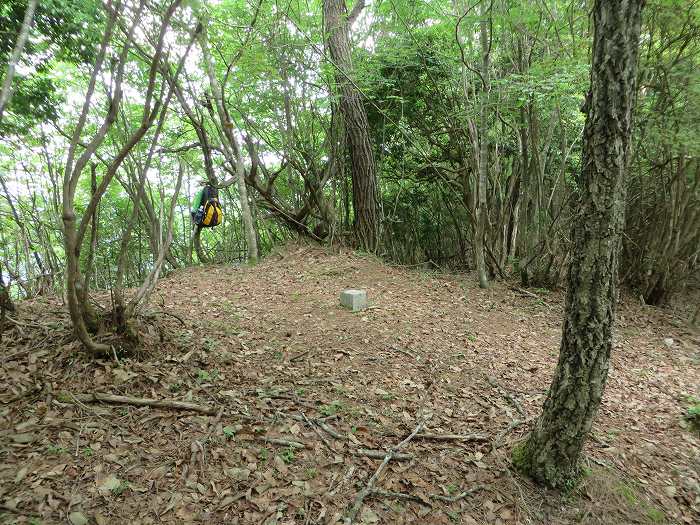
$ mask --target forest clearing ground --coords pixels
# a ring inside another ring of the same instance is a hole
[[[673,312],[640,306],[628,298],[620,306],[608,388],[586,452],[590,473],[569,496],[539,489],[510,469],[509,452],[538,415],[557,360],[563,305],[563,294],[538,291],[535,298],[515,291],[505,282],[481,291],[470,277],[390,267],[370,257],[329,253],[317,247],[293,245],[253,267],[203,267],[181,270],[162,280],[153,298],[145,354],[139,358],[96,360],[82,353],[67,331],[67,319],[58,300],[40,299],[19,304],[21,311],[3,338],[0,420],[0,523],[82,523],[85,516],[92,523],[334,523],[345,514],[380,465],[383,455],[425,421],[426,428],[400,450],[407,457],[390,462],[374,488],[384,491],[366,496],[357,523],[696,523],[700,516],[700,438],[682,423],[688,396],[698,396],[699,336],[674,319]],[[215,408],[215,416],[174,409],[81,402],[70,394],[96,392],[128,396],[186,401]],[[371,307],[357,314],[338,305],[341,289],[367,288]],[[472,435],[467,441],[426,439],[424,433]],[[360,448],[379,451],[378,459],[356,453]],[[471,494],[452,502],[446,500],[472,490]],[[674,339],[671,349],[662,339]]]

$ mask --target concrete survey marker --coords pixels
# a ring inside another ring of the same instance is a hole
[[[367,307],[367,294],[366,290],[348,289],[340,293],[340,300],[341,304],[353,311],[359,311]]]

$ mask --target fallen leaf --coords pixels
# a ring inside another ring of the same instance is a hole
[[[72,525],[88,525],[88,518],[81,512],[73,512],[67,517]]]
[[[20,482],[26,477],[28,470],[29,469],[25,466],[20,469],[17,473],[15,478],[15,482],[16,484]]]
[[[98,491],[104,495],[108,494],[116,489],[121,486],[121,481],[113,475],[111,475],[106,478],[100,483],[98,485]]]

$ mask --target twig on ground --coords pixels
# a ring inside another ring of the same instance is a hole
[[[386,457],[386,451],[381,450],[363,449],[356,449],[349,452],[355,456],[363,456],[368,457],[374,459],[382,459]],[[399,460],[412,460],[415,456],[412,454],[395,453],[392,457],[392,459]]]
[[[491,450],[492,452],[503,445],[503,438],[511,432],[516,428],[524,424],[530,423],[536,419],[535,417],[527,419],[521,420],[515,420],[510,423],[496,438],[493,442]]]
[[[161,314],[173,317],[174,318],[179,321],[182,325],[182,326],[186,326],[186,324],[182,317],[177,314],[163,310],[157,310],[149,312],[144,316],[151,317],[149,316],[154,316],[157,314]]]
[[[419,496],[411,494],[387,491],[376,489],[368,496],[376,496],[415,501],[425,506],[431,507],[432,505]],[[479,485],[467,491],[462,492],[454,496],[447,496],[436,494],[427,495],[430,499],[437,500],[449,503],[453,503],[461,500],[473,494],[478,491],[485,489],[485,486]]]
[[[523,289],[516,287],[510,287],[511,290],[526,296],[534,298],[540,301],[545,306],[549,308],[551,305],[542,299],[542,297],[538,295]]]
[[[311,422],[316,425],[327,433],[335,439],[341,440],[345,440],[346,438],[333,429],[330,425],[319,419],[310,419]],[[306,422],[306,415],[302,413],[304,415],[302,416],[294,414],[287,414],[280,412],[276,413],[283,417],[287,417],[294,420],[302,422]]]
[[[402,493],[375,489],[369,496],[375,496],[391,498],[413,501],[415,501],[425,506],[432,507],[432,505],[419,496],[414,495],[406,493]]]
[[[405,355],[413,359],[418,359],[415,355],[411,353],[406,350],[395,347],[388,347],[388,350],[395,352],[397,352]]]
[[[489,441],[490,437],[485,434],[466,434],[462,435],[456,434],[443,434],[421,433],[416,436],[416,439],[423,439],[437,441],[452,441],[475,442],[482,442]]]
[[[334,438],[340,440],[346,439],[342,435],[337,432],[329,425],[322,421],[318,419],[314,419],[314,422],[323,430]]]
[[[312,429],[318,436],[324,444],[331,452],[335,453],[335,451],[328,441],[321,433],[316,424],[307,418],[307,417],[302,411],[302,416],[304,420]]]
[[[453,503],[465,498],[478,491],[483,490],[487,487],[480,485],[466,491],[465,491],[455,496],[446,496],[434,494],[430,494],[430,498],[450,503]]]
[[[294,356],[289,359],[290,362],[293,362],[305,356],[310,353],[311,350],[307,350],[303,352],[295,356]]]
[[[124,404],[138,406],[146,406],[158,408],[165,408],[181,410],[188,410],[205,414],[212,415],[216,414],[215,408],[182,401],[170,400],[160,400],[144,398],[139,398],[101,393],[93,393],[89,394],[72,394],[73,398],[83,403],[90,403],[101,402],[115,404]]]
[[[351,525],[354,521],[362,506],[365,498],[372,493],[375,484],[388,464],[396,455],[398,450],[402,448],[414,438],[417,434],[421,432],[425,425],[425,421],[421,421],[416,427],[411,434],[398,444],[387,452],[381,464],[369,480],[365,488],[359,492],[349,512],[344,521],[345,525]]]
[[[506,398],[513,407],[515,408],[522,419],[526,419],[526,414],[520,403],[503,387],[498,383],[494,377],[490,376],[486,378],[489,384],[500,392],[502,396]]]
[[[336,494],[340,487],[349,481],[352,477],[356,469],[355,465],[351,465],[346,473],[343,477],[333,489],[328,491],[327,494],[328,496],[332,497]]]
[[[43,390],[43,386],[39,385],[35,385],[31,388],[27,389],[27,390],[16,395],[9,399],[5,400],[0,400],[1,403],[8,404],[13,403],[26,397],[39,393]]]
[[[538,299],[541,299],[538,295],[523,289],[516,287],[510,287],[511,290],[521,294],[524,295]]]
[[[36,517],[41,516],[36,512],[20,509],[14,508],[4,504],[0,504],[0,510],[6,511],[12,513],[17,514],[21,516],[29,516]]]
[[[262,437],[261,440],[267,443],[283,446],[299,449],[303,449],[308,447],[304,443],[293,441],[275,438]]]

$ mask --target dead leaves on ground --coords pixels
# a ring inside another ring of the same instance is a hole
[[[561,300],[557,293],[546,296],[546,305],[501,286],[483,292],[461,277],[405,271],[349,254],[329,255],[316,248],[291,248],[282,260],[268,260],[254,268],[190,268],[161,281],[155,302],[186,320],[186,327],[170,316],[160,316],[142,358],[100,362],[83,355],[70,337],[60,304],[53,302],[31,303],[23,315],[27,323],[2,362],[7,387],[0,397],[0,435],[3,457],[0,473],[0,520],[24,522],[40,517],[45,523],[256,523],[284,525],[338,522],[381,461],[356,453],[361,449],[380,451],[401,441],[424,414],[432,413],[429,432],[436,434],[485,434],[490,441],[442,441],[414,439],[405,450],[408,459],[391,462],[376,487],[385,492],[411,495],[411,500],[376,494],[367,500],[357,520],[364,523],[569,523],[576,513],[565,505],[548,505],[549,498],[509,470],[508,449],[528,431],[525,424],[504,436],[504,447],[492,451],[491,442],[520,417],[518,405],[529,418],[538,413],[557,357]],[[678,426],[680,393],[697,389],[691,348],[663,348],[657,329],[681,342],[690,340],[658,319],[650,322],[631,305],[623,304],[624,328],[619,331],[608,390],[588,454],[633,476],[671,520],[693,520],[700,505],[698,483],[698,438]],[[84,405],[62,397],[62,392],[88,392],[92,389],[123,395],[194,402],[226,409],[221,418],[134,406]],[[338,293],[345,287],[367,287],[373,308],[355,315],[338,307]],[[454,496],[482,484],[486,489],[453,503],[431,500],[430,495]],[[585,509],[604,518],[609,509],[596,509],[593,502]]]

